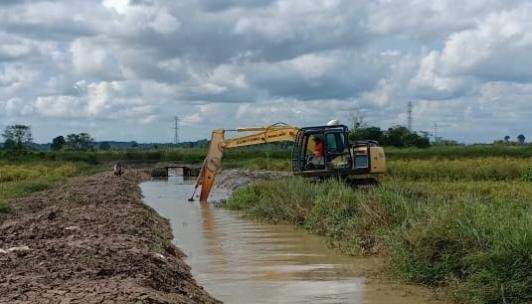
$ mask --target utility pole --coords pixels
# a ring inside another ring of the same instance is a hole
[[[179,118],[180,117],[176,116],[174,118],[174,128],[173,126],[174,132],[174,145],[175,143],[176,147],[179,142]]]
[[[408,128],[411,132],[412,130],[412,103],[410,100],[408,103],[407,113],[408,115]]]

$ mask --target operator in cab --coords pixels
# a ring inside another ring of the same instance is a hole
[[[324,147],[323,142],[320,137],[314,136],[313,139],[315,145],[314,146],[314,155],[310,158],[309,163],[313,167],[316,169],[320,168],[324,166]]]
[[[315,157],[319,157],[323,158],[323,150],[324,148],[323,143],[320,138],[316,137],[314,137],[315,146],[314,153]]]

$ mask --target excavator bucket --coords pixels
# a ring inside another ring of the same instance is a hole
[[[225,130],[213,130],[211,141],[208,150],[207,155],[205,159],[196,183],[196,188],[201,185],[200,202],[206,202],[214,182],[216,174],[221,165],[221,161],[223,156],[224,148],[223,146]]]

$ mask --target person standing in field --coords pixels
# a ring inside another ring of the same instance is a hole
[[[113,172],[115,176],[121,176],[123,174],[123,170],[122,165],[120,161],[116,162],[118,163],[115,163],[114,167]]]

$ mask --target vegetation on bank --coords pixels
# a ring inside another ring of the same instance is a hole
[[[337,181],[315,182],[307,179],[293,178],[263,182],[237,191],[225,206],[231,209],[242,210],[249,216],[274,222],[285,222],[299,225],[312,232],[326,236],[333,245],[348,253],[355,254],[382,254],[388,258],[390,267],[397,275],[408,281],[437,286],[446,286],[454,299],[466,303],[525,303],[532,298],[532,201],[532,184],[528,179],[532,166],[532,160],[524,158],[487,157],[478,159],[469,158],[439,161],[398,159],[389,161],[390,174],[384,178],[380,187],[356,191]]]
[[[206,148],[172,148],[170,149],[131,149],[111,150],[77,151],[62,150],[56,151],[42,151],[26,150],[18,151],[0,150],[0,160],[14,162],[45,161],[86,162],[94,164],[103,162],[116,161],[120,160],[126,162],[148,162],[171,161],[194,164],[201,164],[206,154]],[[417,148],[405,148],[385,147],[386,156],[388,160],[394,161],[401,160],[426,160],[430,162],[435,159],[456,160],[469,159],[473,158],[478,159],[500,157],[502,161],[509,158],[515,159],[532,157],[532,145],[470,145],[468,146],[435,146],[423,149]],[[291,151],[290,147],[271,145],[260,145],[262,146],[227,150],[224,157],[224,166],[255,169],[290,170],[290,161]]]

